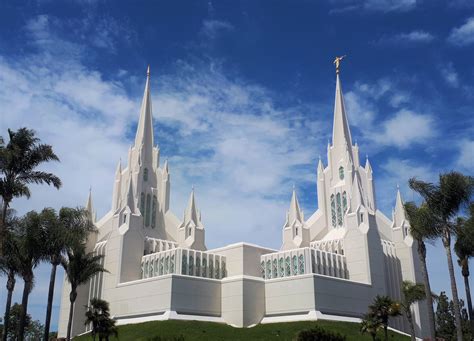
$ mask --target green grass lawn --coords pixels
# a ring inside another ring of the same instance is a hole
[[[252,328],[234,328],[228,325],[208,322],[167,320],[169,321],[158,321],[136,324],[119,326],[119,340],[139,340],[143,341],[152,340],[172,340],[181,336],[186,340],[243,340],[247,341],[256,340],[293,340],[298,332],[304,329],[308,329],[316,325],[331,331],[337,332],[346,336],[348,341],[371,341],[371,337],[367,335],[361,335],[359,332],[359,324],[355,323],[327,321],[301,322],[279,323],[259,325]],[[409,340],[409,338],[393,332],[389,332],[389,340]],[[73,339],[83,341],[92,339],[91,336],[86,335]],[[382,332],[379,337],[382,339]],[[116,340],[114,337],[110,340]]]

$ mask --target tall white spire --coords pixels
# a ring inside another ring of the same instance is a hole
[[[406,220],[405,211],[403,202],[400,191],[399,186],[397,186],[397,191],[396,202],[394,211],[393,216],[394,222],[394,226],[398,227],[402,225],[404,220]]]
[[[152,105],[150,89],[150,68],[148,65],[147,71],[147,75],[144,93],[141,106],[140,112],[140,116],[136,134],[135,143],[135,148],[138,149],[143,148],[141,155],[144,159],[141,160],[141,162],[152,162],[152,151],[154,143],[153,133],[152,110]]]
[[[189,197],[189,198],[187,207],[186,207],[184,215],[183,224],[187,226],[191,221],[196,227],[200,227],[202,226],[200,213],[197,208],[194,191],[194,186]]]
[[[132,177],[130,174],[129,180],[129,184],[127,194],[127,205],[134,214],[135,211],[135,203],[133,189],[133,182]]]
[[[89,188],[89,192],[88,197],[86,204],[85,209],[87,212],[90,221],[95,222],[95,216],[93,207],[92,194],[91,188]]]
[[[352,144],[351,135],[347,118],[342,90],[340,82],[339,72],[336,76],[336,85],[335,100],[334,113],[333,132],[333,136],[332,145],[337,147],[341,146],[345,147],[347,145],[351,155],[352,153]]]
[[[286,222],[290,225],[294,223],[296,221],[302,223],[304,222],[304,216],[302,211],[300,208],[295,188],[293,188],[293,191],[291,200],[290,204],[290,208],[288,212],[288,222]]]

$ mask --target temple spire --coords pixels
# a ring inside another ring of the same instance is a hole
[[[90,221],[95,222],[95,216],[93,208],[92,196],[92,192],[90,187],[89,189],[89,193],[85,208],[85,209],[90,220]]]
[[[335,102],[334,111],[333,134],[332,145],[337,147],[341,146],[345,147],[347,145],[348,149],[350,150],[350,154],[352,154],[352,142],[351,135],[347,118],[342,90],[340,82],[339,72],[336,76],[336,81]]]
[[[295,188],[293,188],[293,191],[291,200],[290,204],[290,208],[288,212],[288,224],[292,224],[294,221],[298,221],[302,223],[304,222],[304,218],[302,210],[300,208]]]
[[[195,226],[201,226],[201,217],[200,213],[197,208],[194,191],[194,186],[193,186],[189,199],[187,207],[185,210],[184,217],[184,224],[188,224],[189,222],[193,222]]]
[[[154,143],[153,138],[152,106],[151,96],[150,89],[150,68],[148,65],[147,71],[147,75],[144,93],[141,106],[140,112],[140,116],[136,134],[135,143],[135,148],[138,149],[143,148],[142,153],[144,159],[140,160],[143,162],[152,162],[152,151]]]
[[[404,206],[399,187],[397,184],[397,191],[396,202],[395,206],[393,220],[394,218],[394,226],[398,227],[402,225],[403,221],[406,219]]]

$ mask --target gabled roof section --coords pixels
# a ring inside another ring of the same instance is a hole
[[[348,146],[349,152],[352,156],[352,144],[351,135],[347,118],[342,90],[340,82],[339,73],[336,76],[336,88],[335,97],[334,114],[333,131],[333,135],[332,146]]]
[[[154,143],[153,131],[152,110],[152,105],[150,89],[150,68],[148,65],[147,74],[145,88],[140,111],[140,116],[136,134],[135,143],[135,148],[138,149],[143,148],[144,150],[142,152],[145,159],[140,161],[142,162],[147,161],[152,163],[152,151]]]

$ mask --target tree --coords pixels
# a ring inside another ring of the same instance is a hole
[[[457,233],[457,238],[454,249],[458,257],[458,264],[461,268],[461,270],[464,280],[470,325],[471,334],[474,334],[474,315],[470,291],[469,280],[469,259],[474,256],[474,203],[471,203],[469,209],[469,216],[467,219],[459,218],[458,220],[456,229]]]
[[[403,299],[401,303],[401,306],[406,316],[410,326],[411,334],[411,339],[416,341],[415,330],[412,315],[411,306],[415,303],[421,300],[425,299],[426,295],[425,288],[423,284],[417,284],[410,281],[402,281],[402,291]]]
[[[84,243],[81,245],[77,245],[73,248],[67,251],[67,260],[63,260],[62,264],[64,268],[67,278],[71,286],[70,296],[69,294],[70,302],[70,307],[67,331],[67,340],[70,340],[71,335],[72,319],[73,315],[74,303],[77,297],[77,290],[78,286],[87,283],[95,274],[106,271],[100,263],[103,256],[99,255],[95,255],[91,252],[87,253]]]
[[[400,315],[400,305],[389,297],[387,296],[383,296],[377,295],[375,298],[373,303],[369,307],[369,314],[371,314],[382,324],[384,332],[384,336],[385,340],[388,340],[388,323],[390,317],[395,317]]]
[[[88,218],[88,214],[84,209],[76,208],[64,208],[59,211],[59,217],[53,209],[48,209],[44,210],[42,219],[43,237],[45,247],[44,252],[44,256],[45,260],[49,261],[51,265],[51,270],[47,306],[44,333],[44,339],[47,340],[49,336],[50,323],[51,319],[52,307],[57,266],[61,264],[68,249],[85,241],[88,233],[94,231],[94,226]]]
[[[5,145],[4,140],[0,138],[0,195],[2,198],[2,207],[0,223],[0,256],[3,255],[3,246],[6,228],[6,214],[11,202],[13,198],[25,196],[29,198],[31,193],[28,187],[31,184],[45,184],[52,185],[59,189],[61,185],[60,179],[52,173],[37,170],[38,166],[46,162],[53,161],[60,161],[50,145],[40,143],[40,139],[36,137],[34,131],[26,128],[21,128],[16,131],[8,130],[9,142]]]
[[[454,302],[446,296],[445,292],[441,292],[438,298],[438,303],[436,313],[436,336],[443,339],[447,341],[452,341],[456,340],[455,314]],[[472,340],[467,312],[465,308],[463,308],[464,304],[463,300],[459,301],[461,309],[460,313],[461,317],[463,334],[465,341]]]
[[[371,335],[373,341],[375,341],[378,330],[379,330],[384,327],[383,326],[381,322],[376,316],[369,312],[363,316],[363,318],[361,322],[360,329],[361,333],[363,334],[367,333]]]
[[[457,340],[462,341],[463,337],[460,312],[459,301],[452,257],[451,244],[452,233],[455,233],[455,218],[462,206],[468,203],[472,195],[474,182],[472,178],[457,172],[451,172],[439,175],[439,184],[434,184],[421,181],[414,178],[409,180],[410,187],[421,195],[425,201],[430,211],[441,221],[442,225],[440,235],[446,253],[452,292],[456,325]]]
[[[417,245],[417,251],[421,266],[421,271],[426,294],[426,299],[430,333],[430,337],[434,339],[435,337],[435,321],[433,303],[433,299],[431,293],[431,289],[427,267],[426,258],[426,246],[425,241],[435,239],[439,234],[441,228],[439,220],[431,213],[428,207],[425,203],[418,207],[414,202],[407,202],[404,206],[410,225],[410,232]]]
[[[6,331],[7,336],[7,340],[23,340],[19,338],[19,329],[20,321],[22,313],[23,310],[21,305],[17,303],[15,303],[11,308],[9,315],[9,319],[10,323],[9,325],[4,332]],[[28,313],[25,318],[25,326],[29,326],[31,322],[31,317]]]
[[[7,341],[7,331],[9,328],[9,320],[12,297],[16,282],[16,277],[19,273],[20,266],[18,241],[16,237],[13,233],[9,232],[5,241],[5,255],[0,258],[0,272],[4,273],[7,277],[6,287],[7,289],[7,295],[4,318],[4,326],[2,332],[2,340]],[[18,219],[13,214],[10,208],[7,213],[7,222],[8,226],[12,226],[18,222]]]
[[[108,340],[110,335],[118,336],[118,332],[114,320],[110,318],[109,304],[105,301],[100,299],[94,298],[96,299],[91,299],[90,304],[86,313],[86,318],[85,325],[91,325],[91,333],[94,341],[97,334],[99,335],[99,341],[102,341],[102,339]]]
[[[19,259],[19,273],[24,282],[24,286],[21,305],[22,309],[22,313],[20,317],[18,336],[20,340],[24,340],[24,335],[26,323],[28,300],[30,294],[33,288],[34,278],[33,271],[43,258],[44,243],[42,239],[42,231],[41,226],[42,222],[41,215],[35,211],[31,211],[21,218],[16,226],[15,234],[18,239],[18,245],[19,251],[18,255]]]

